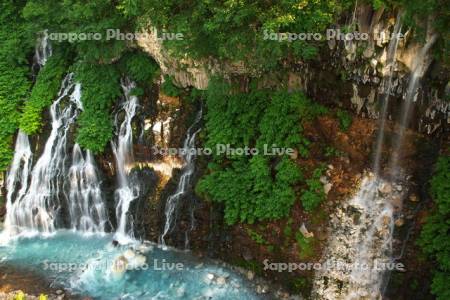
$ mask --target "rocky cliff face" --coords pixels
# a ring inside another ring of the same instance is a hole
[[[333,161],[327,203],[324,211],[332,216],[330,223],[303,215],[300,207],[293,208],[294,228],[306,224],[320,240],[310,261],[324,262],[328,257],[319,257],[327,244],[332,246],[337,239],[347,247],[335,247],[335,252],[327,255],[341,257],[348,263],[352,262],[352,250],[356,247],[355,243],[368,225],[364,210],[355,203],[342,204],[348,200],[370,158],[371,142],[376,134],[376,119],[380,118],[381,96],[384,90],[383,82],[391,66],[388,60],[389,42],[401,14],[380,10],[374,11],[370,5],[359,5],[347,20],[343,20],[332,29],[343,32],[354,31],[367,35],[368,39],[354,40],[344,40],[332,39],[327,42],[327,47],[321,49],[318,59],[311,61],[290,61],[284,70],[267,74],[255,72],[253,68],[241,63],[217,62],[213,58],[196,61],[188,58],[179,59],[166,50],[160,41],[152,38],[138,40],[138,44],[160,64],[162,72],[172,76],[180,87],[193,87],[206,90],[210,77],[217,74],[227,77],[241,77],[244,86],[250,77],[258,77],[261,87],[272,88],[286,87],[292,90],[302,90],[311,98],[329,107],[345,108],[354,112],[356,122],[346,139],[336,141],[335,126],[324,126],[329,120],[319,120],[319,132],[308,130],[311,139],[328,143],[350,155],[341,161]],[[195,214],[197,222],[192,238],[193,250],[251,268],[260,266],[265,258],[275,261],[300,261],[295,243],[292,247],[286,246],[272,253],[263,245],[257,245],[248,236],[248,229],[241,226],[225,227],[218,212],[221,208],[201,200]],[[416,187],[428,179],[419,176],[420,165],[414,164],[415,158],[425,155],[426,149],[415,149],[419,143],[426,143],[448,132],[450,123],[450,104],[447,100],[450,94],[448,70],[429,55],[424,61],[424,72],[420,74],[421,88],[416,91],[413,106],[414,112],[410,124],[408,154],[405,160],[411,166],[409,170],[413,175],[409,185]],[[435,34],[430,26],[421,40],[410,28],[402,27],[403,37],[399,40],[392,77],[392,91],[389,98],[388,115],[388,139],[393,140],[396,134],[395,121],[405,100],[411,74],[416,67],[414,58],[428,42],[432,45]],[[349,292],[353,274],[347,273],[342,275],[320,273],[316,278],[316,291],[321,290],[320,298],[338,299]],[[395,224],[398,232],[393,241],[394,252],[403,251],[407,240],[417,235],[414,219],[419,209],[416,203],[408,203],[405,208],[396,208],[396,214],[407,216],[405,222]],[[296,272],[287,275],[263,270],[262,275],[274,278],[298,291],[295,276],[312,277],[311,272]],[[287,244],[281,233],[287,224],[283,221],[265,224],[267,235],[269,231],[278,232],[277,236],[269,237],[267,243],[277,245]],[[181,230],[170,239],[172,245],[183,247],[184,237]],[[415,259],[403,261],[408,269],[417,267]],[[388,230],[381,219],[379,236]],[[311,284],[302,282],[301,291],[310,290]],[[391,286],[390,290],[405,295],[409,293]],[[403,193],[402,199],[414,193],[413,189]],[[408,258],[414,258],[414,247],[410,248]],[[166,198],[171,185],[169,184],[162,197]],[[181,217],[180,229],[188,223]],[[324,282],[317,279],[325,278],[334,282]],[[345,283],[347,290],[339,290]],[[352,232],[348,232],[349,228],[358,228]],[[361,294],[357,297],[373,297]],[[368,289],[360,288],[362,294]],[[369,252],[375,259],[377,254]],[[383,243],[381,239],[375,243]]]
[[[150,28],[147,35],[142,35],[137,41],[138,45],[145,51],[154,58],[159,65],[163,73],[173,76],[177,84],[181,87],[194,87],[198,89],[203,90],[207,88],[211,76],[215,74],[247,74],[249,73],[240,62],[234,63],[228,63],[220,62],[212,58],[197,61],[186,57],[180,58],[173,55],[165,49],[161,40],[158,40],[156,33]]]
[[[206,89],[211,76],[217,74],[226,76],[261,77],[264,86],[287,86],[291,89],[302,89],[312,98],[322,103],[350,108],[359,116],[375,119],[379,117],[381,84],[389,66],[387,60],[388,47],[399,12],[395,14],[381,9],[376,11],[369,5],[358,5],[349,20],[344,20],[332,28],[337,35],[328,41],[328,48],[322,49],[318,59],[309,62],[301,61],[289,62],[287,70],[275,74],[258,74],[252,66],[247,66],[242,62],[219,62],[211,58],[197,61],[187,58],[179,59],[166,50],[161,42],[152,34],[138,41],[138,45],[153,57],[160,65],[163,73],[173,76],[177,84],[182,87],[192,86],[198,89]],[[422,77],[422,87],[417,93],[414,104],[415,114],[411,126],[417,130],[426,134],[438,134],[444,132],[450,123],[450,104],[445,100],[450,94],[448,70],[430,57],[429,67]],[[391,117],[398,110],[405,96],[411,71],[414,69],[414,57],[428,40],[434,37],[433,29],[428,26],[424,39],[414,35],[412,29],[403,27],[403,34],[399,42],[393,79],[392,105],[389,109]],[[346,32],[358,32],[360,37],[354,36],[346,40],[343,36]]]

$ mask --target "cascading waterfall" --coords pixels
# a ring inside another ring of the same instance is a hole
[[[20,130],[19,130],[16,141],[13,161],[7,177],[7,199],[6,203],[7,211],[11,212],[14,201],[20,201],[25,195],[28,189],[29,177],[31,172],[33,156],[30,145],[29,139],[27,134]],[[40,69],[44,65],[52,54],[52,49],[48,40],[47,31],[44,31],[43,36],[38,38],[35,50],[34,60]],[[12,229],[12,224],[16,223],[12,219],[15,215],[11,213],[6,215],[5,222],[5,229]]]
[[[392,245],[394,226],[394,214],[393,203],[403,196],[401,186],[392,185],[374,174],[367,174],[362,180],[359,189],[349,202],[342,205],[331,217],[331,235],[323,261],[323,268],[316,273],[313,291],[313,299],[338,299],[353,300],[366,299],[381,299],[386,282],[384,275],[391,264]]]
[[[395,179],[399,174],[399,158],[402,146],[403,146],[405,131],[411,115],[411,104],[416,101],[417,96],[420,84],[420,80],[428,68],[431,62],[428,55],[430,49],[437,39],[437,35],[432,35],[420,51],[414,58],[413,64],[408,86],[402,106],[400,115],[398,137],[395,141],[393,147],[392,155],[389,167],[392,178]]]
[[[31,182],[27,193],[20,199],[16,199],[8,209],[9,219],[12,221],[7,225],[19,231],[41,231],[47,233],[53,232],[58,224],[58,219],[61,208],[61,204],[60,199],[63,194],[62,187],[66,173],[66,157],[67,137],[70,126],[74,121],[81,106],[80,98],[81,96],[80,85],[73,82],[73,74],[68,74],[64,79],[57,98],[50,108],[50,113],[52,121],[52,129],[41,156],[36,163],[31,174]],[[69,103],[63,103],[67,96],[69,96]]]
[[[122,86],[125,97],[125,101],[122,105],[122,110],[117,113],[115,120],[115,125],[118,130],[117,142],[111,144],[116,159],[118,187],[115,192],[116,203],[116,208],[117,228],[116,232],[117,236],[123,238],[133,235],[133,222],[132,218],[129,214],[130,203],[137,198],[139,193],[138,186],[130,182],[129,173],[129,169],[134,160],[133,149],[133,135],[131,122],[135,115],[138,104],[138,98],[131,94],[133,88],[135,88],[135,83],[127,79],[122,81]],[[123,122],[119,126],[119,118],[118,116],[121,111],[125,112]]]
[[[33,157],[28,137],[29,136],[24,133],[20,129],[16,140],[15,151],[13,161],[7,177],[7,200],[6,204],[7,212],[5,219],[5,231],[9,234],[14,234],[14,224],[18,223],[15,219],[16,213],[14,212],[14,208],[13,202],[20,202],[27,192]]]
[[[200,128],[196,130],[195,128],[200,121],[202,116],[202,110],[201,108],[196,117],[194,122],[188,130],[183,147],[183,159],[186,161],[176,191],[167,200],[165,208],[165,223],[162,235],[161,234],[160,240],[161,244],[165,245],[165,237],[172,228],[176,218],[176,209],[180,200],[186,192],[190,184],[191,178],[195,169],[195,155],[196,151],[194,151],[196,136],[200,130]],[[191,226],[193,223],[193,212],[191,212]],[[186,245],[188,245],[188,237],[186,231]]]
[[[398,35],[401,31],[401,17],[403,16],[399,13],[397,17],[393,32],[394,37],[391,40],[388,46],[386,66],[386,76],[384,76],[381,84],[382,94],[380,101],[382,105],[381,111],[379,119],[380,119],[379,132],[377,136],[373,169],[375,174],[379,174],[380,168],[381,156],[383,147],[385,127],[385,123],[386,121],[388,108],[389,98],[392,92],[393,87],[393,83],[392,81],[394,72],[396,65],[396,59],[399,40]]]
[[[86,153],[85,158],[79,144],[74,145],[72,157],[72,165],[68,171],[69,189],[68,200],[69,198],[69,212],[72,229],[85,232],[105,232],[105,228],[108,222],[107,215],[96,167],[93,155],[89,150]]]
[[[35,54],[34,59],[36,64],[40,67],[44,66],[48,59],[52,54],[52,48],[50,43],[48,39],[48,34],[47,30],[45,30],[38,39],[38,42],[35,50]]]
[[[7,213],[5,219],[5,234],[14,234],[13,224],[15,224],[17,220],[13,220],[15,215],[13,211],[13,202],[19,202],[25,195],[28,189],[29,179],[31,171],[33,159],[33,155],[31,149],[28,135],[19,129],[16,142],[13,161],[7,177],[7,199],[6,203]],[[52,53],[51,45],[48,40],[47,30],[46,32],[45,30],[42,37],[38,38],[35,50],[34,60],[39,68],[43,67]],[[17,190],[20,184],[19,190]]]
[[[399,171],[399,155],[404,139],[405,131],[411,112],[411,105],[416,96],[420,80],[430,63],[427,54],[437,37],[432,36],[414,59],[413,66],[400,117],[400,129],[392,150],[390,160],[390,183],[380,177],[380,169],[386,117],[389,96],[392,90],[392,74],[395,63],[396,49],[399,41],[395,38],[390,42],[388,52],[388,72],[382,84],[383,93],[382,97],[383,105],[380,117],[380,128],[376,143],[376,148],[374,160],[374,174],[368,174],[363,179],[359,190],[353,198],[333,215],[331,223],[332,229],[332,234],[324,260],[329,266],[339,257],[348,268],[338,269],[334,268],[322,270],[316,273],[313,294],[317,299],[381,299],[387,282],[384,276],[388,271],[393,262],[392,253],[392,244],[394,229],[394,207],[401,207],[401,202],[405,194],[405,189],[394,181],[398,179],[397,175]],[[398,33],[401,27],[399,15],[393,33]]]

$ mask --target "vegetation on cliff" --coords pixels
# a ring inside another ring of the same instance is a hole
[[[293,149],[303,157],[307,157],[309,141],[303,135],[302,123],[324,112],[324,108],[310,101],[301,93],[295,92],[259,90],[254,87],[247,93],[233,92],[234,88],[225,83],[216,81],[209,86],[206,102],[208,109],[206,117],[206,147],[216,152],[213,160],[209,165],[209,172],[198,184],[197,191],[213,201],[222,202],[225,207],[225,219],[228,224],[239,222],[252,223],[259,220],[272,220],[286,217],[295,201],[297,192],[293,187],[303,179],[302,171],[295,161],[293,155],[286,154],[272,156],[265,154],[273,148],[286,149]],[[324,189],[319,182],[320,188],[312,187],[304,194],[305,204],[310,210],[319,203],[312,205],[309,194],[322,195]],[[240,154],[232,149],[254,149],[255,152]],[[223,145],[231,150],[217,154],[217,145]]]
[[[19,127],[20,113],[20,108],[26,97],[31,84],[29,76],[30,71],[28,58],[27,55],[32,48],[33,37],[29,35],[26,29],[26,24],[20,13],[20,12],[25,1],[3,1],[0,5],[0,37],[0,170],[4,170],[8,167],[13,155],[12,146],[13,136]],[[14,27],[7,25],[8,24],[14,24]]]
[[[419,243],[423,250],[436,264],[436,268],[434,272],[432,287],[432,291],[436,296],[438,300],[450,299],[450,288],[448,284],[450,280],[450,239],[449,241],[450,230],[450,156],[441,156],[435,166],[435,172],[430,182],[430,191],[435,205],[434,210],[427,219],[426,223],[423,227]]]
[[[183,33],[183,40],[165,40],[164,44],[170,53],[193,58],[212,58],[224,61],[243,62],[248,67],[261,71],[283,67],[287,62],[314,59],[325,41],[312,39],[291,42],[279,39],[278,33],[322,33],[345,14],[350,15],[355,5],[355,0],[335,1],[281,1],[270,3],[241,1],[205,3],[201,1],[186,1],[122,0],[114,3],[104,0],[86,1],[74,0],[58,2],[47,0],[2,1],[1,24],[14,24],[14,28],[2,25],[0,55],[1,59],[0,106],[0,169],[5,170],[11,158],[13,135],[19,126],[29,134],[38,133],[42,125],[42,111],[49,106],[57,88],[57,81],[72,63],[91,64],[93,69],[108,69],[102,65],[110,65],[123,75],[118,62],[127,54],[134,43],[123,39],[105,39],[106,31],[112,29],[125,33],[138,31],[149,26],[149,22],[161,33]],[[448,15],[440,10],[446,0],[408,1],[375,0],[367,2],[377,8],[404,9],[407,23],[419,29],[424,27],[411,21],[418,17],[433,15],[434,26],[443,38],[438,41],[445,54],[448,44]],[[103,103],[114,103],[114,98],[107,101],[99,100],[91,107],[102,107],[103,111],[85,112],[80,119],[79,141],[85,147],[100,153],[103,149],[105,140],[112,134],[107,119],[111,107]],[[71,41],[66,40],[52,41],[53,47],[62,56],[50,59],[49,64],[38,77],[35,87],[31,89],[31,60],[36,34],[46,29],[52,33],[68,33],[77,34],[78,38]],[[157,68],[156,64],[144,55],[140,55],[129,61],[126,72],[141,83],[150,81]],[[179,95],[177,89],[173,88],[172,79],[167,77],[161,89],[172,95]],[[117,89],[104,80],[98,82],[98,90],[106,92],[111,86],[111,97]],[[93,33],[100,33],[104,38],[97,39],[79,38]],[[343,129],[349,124],[347,116],[340,116]],[[93,115],[102,121],[92,120]],[[85,103],[88,110],[91,104]],[[274,41],[273,34],[278,37]]]
[[[39,72],[35,83],[27,100],[24,104],[22,114],[20,120],[20,128],[29,135],[38,133],[43,125],[42,112],[51,105],[59,90],[63,76],[66,71],[66,61],[63,55],[59,54],[55,54],[49,58],[47,63]]]

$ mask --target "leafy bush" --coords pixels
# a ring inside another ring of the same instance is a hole
[[[107,39],[107,29],[117,29],[123,32],[134,31],[134,23],[132,18],[124,14],[108,0],[83,1],[81,0],[56,1],[46,0],[28,0],[23,10],[23,14],[32,30],[38,32],[44,29],[48,29],[50,33],[73,33],[78,34],[95,33],[99,33],[103,36],[99,40],[95,39],[76,40],[71,42],[70,47],[75,48],[77,58],[90,63],[110,63],[120,57],[127,47],[125,40],[114,38]],[[67,42],[61,42],[54,41],[54,45],[64,44],[64,47],[68,47]]]
[[[307,149],[309,142],[302,134],[303,129],[302,122],[311,119],[323,110],[312,103],[301,93],[289,93],[285,91],[272,92],[274,91],[252,89],[248,94],[235,93],[235,88],[222,82],[213,81],[208,89],[207,100],[206,130],[207,134],[206,148],[216,149],[216,145],[228,145],[232,148],[253,148],[258,149],[259,154],[251,156],[241,156],[224,153],[214,156],[213,161],[208,165],[209,173],[200,180],[197,186],[197,192],[204,195],[214,201],[224,203],[225,207],[225,219],[228,224],[233,224],[237,222],[245,222],[252,223],[259,220],[273,220],[287,216],[296,198],[294,186],[300,182],[303,178],[301,170],[291,158],[286,155],[272,157],[264,154],[264,145],[286,148],[303,149],[298,152],[307,154]]]
[[[431,180],[430,185],[430,191],[435,203],[435,210],[428,218],[422,230],[418,243],[426,254],[437,263],[436,270],[435,269],[432,285],[432,292],[438,300],[450,299],[450,289],[448,284],[450,277],[450,241],[448,237],[450,233],[450,224],[448,220],[450,219],[450,156],[441,156],[437,162],[434,175]]]
[[[166,95],[168,96],[175,97],[180,96],[181,92],[179,88],[174,85],[173,82],[172,78],[168,75],[165,75],[164,78],[164,82],[162,83],[160,87],[162,92]]]
[[[260,245],[267,245],[268,243],[264,237],[260,234],[254,230],[247,228],[247,233],[253,241]]]
[[[10,162],[13,155],[12,144],[14,134],[19,126],[20,112],[20,107],[27,96],[31,85],[28,75],[29,70],[27,58],[29,54],[33,49],[30,43],[33,37],[27,29],[20,12],[24,3],[23,1],[15,1],[7,0],[0,3],[0,35],[0,171],[5,171]],[[9,25],[14,24],[14,26]]]
[[[112,139],[112,122],[110,112],[115,101],[121,94],[120,83],[120,74],[113,65],[97,65],[81,63],[76,66],[75,71],[76,80],[82,83],[82,94],[83,110],[78,119],[78,124],[77,141],[81,147],[92,150],[95,153],[102,152],[105,145]]]
[[[142,85],[146,85],[151,84],[156,77],[159,71],[159,67],[155,61],[145,53],[137,51],[126,53],[121,59],[121,63],[123,67],[123,73],[127,74],[132,80]]]
[[[338,157],[344,154],[343,153],[343,152],[337,149],[332,146],[325,146],[324,149],[324,153],[325,157],[329,158],[332,157]]]
[[[39,73],[35,84],[31,92],[30,98],[26,102],[20,120],[20,127],[26,134],[34,134],[38,132],[42,124],[42,111],[51,104],[59,89],[63,75],[66,70],[64,57],[56,54],[50,57],[45,65]]]

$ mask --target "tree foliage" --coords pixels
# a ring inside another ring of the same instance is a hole
[[[20,108],[23,102],[27,97],[31,83],[29,77],[30,70],[27,57],[32,48],[30,41],[31,39],[26,28],[25,23],[20,13],[25,1],[10,1],[6,0],[1,2],[0,7],[0,22],[2,25],[0,28],[0,171],[5,170],[8,166],[13,155],[11,147],[13,136],[19,126],[20,112]]]
[[[432,285],[432,293],[435,294],[438,300],[450,299],[450,288],[448,284],[450,280],[450,241],[449,237],[450,233],[450,156],[441,156],[437,162],[434,175],[431,180],[430,185],[430,191],[435,203],[435,210],[427,219],[426,223],[423,227],[420,238],[419,243],[425,253],[436,262],[437,266],[434,275]]]
[[[121,69],[122,73],[127,75],[132,80],[138,83],[142,86],[146,85],[150,85],[156,78],[159,73],[159,67],[155,61],[146,54],[142,52],[138,51],[131,51],[124,54],[121,59]]]
[[[340,14],[344,9],[350,7],[354,1],[331,1],[313,0],[297,1],[285,0],[272,2],[244,1],[183,1],[169,0],[165,1],[153,0],[132,1],[134,5],[138,5],[145,14],[160,31],[164,30],[171,33],[183,33],[185,39],[175,41],[171,40],[165,41],[168,48],[182,55],[187,52],[193,57],[208,57],[212,56],[220,59],[246,62],[249,67],[256,67],[265,69],[277,66],[280,61],[291,55],[296,57],[309,59],[316,54],[319,41],[297,41],[293,43],[286,41],[276,41],[265,38],[268,33],[282,32],[303,33],[323,32]]]

